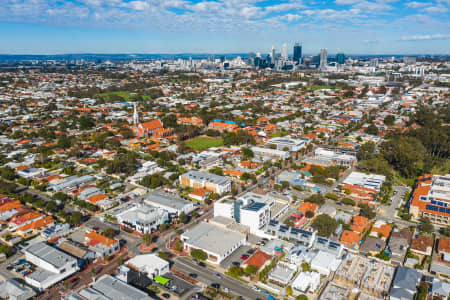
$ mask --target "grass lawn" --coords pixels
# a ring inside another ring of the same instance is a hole
[[[342,89],[342,87],[338,86],[328,86],[312,85],[314,86],[309,86],[308,88],[309,90],[313,90],[330,89]]]
[[[125,101],[133,101],[135,94],[130,92],[124,91],[115,91],[117,92],[112,92],[100,93],[96,95],[98,96],[105,99],[107,101],[116,101],[115,97],[113,96],[117,96],[121,98]],[[143,96],[144,101],[145,100],[149,100],[151,98],[148,96]]]
[[[203,150],[212,147],[218,147],[223,145],[223,141],[221,138],[203,137],[199,137],[186,141],[186,143],[185,143],[187,147],[192,148],[196,150]]]
[[[100,93],[96,96],[99,96],[105,99],[106,100],[111,100],[111,95],[113,95],[118,96],[122,98],[126,101],[129,101],[132,96],[133,95],[129,92],[123,91],[118,91],[116,92],[110,92],[104,93]]]

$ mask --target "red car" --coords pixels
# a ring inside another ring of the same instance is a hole
[[[247,255],[242,255],[241,258],[241,260],[247,260],[249,256]]]

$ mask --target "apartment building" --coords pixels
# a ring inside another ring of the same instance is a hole
[[[195,189],[204,188],[218,194],[223,194],[231,191],[232,181],[226,177],[204,172],[196,171],[190,171],[179,176],[180,183],[185,186],[192,187]]]
[[[436,175],[428,174],[420,177],[417,181],[411,198],[410,211],[414,219],[419,219],[422,217],[427,217],[434,223],[448,226],[450,223],[450,174],[445,175]]]
[[[306,143],[304,140],[288,138],[286,137],[280,137],[278,138],[273,138],[267,141],[265,145],[266,147],[270,148],[274,148],[278,150],[293,152],[297,152],[301,150],[302,148],[306,147]]]

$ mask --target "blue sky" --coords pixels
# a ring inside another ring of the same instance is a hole
[[[300,0],[271,1],[265,0],[69,0],[0,0],[0,54],[116,53],[233,53],[255,51],[267,53],[273,44],[279,52],[283,43],[287,43],[290,50],[296,41],[301,42],[305,53],[316,53],[322,48],[327,48],[329,53],[341,52],[352,54],[450,54],[450,0],[408,1],[386,0],[318,0],[314,1]]]

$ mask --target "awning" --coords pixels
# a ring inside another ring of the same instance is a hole
[[[161,285],[165,286],[170,280],[170,279],[163,277],[158,275],[158,276],[155,277],[154,280]]]

